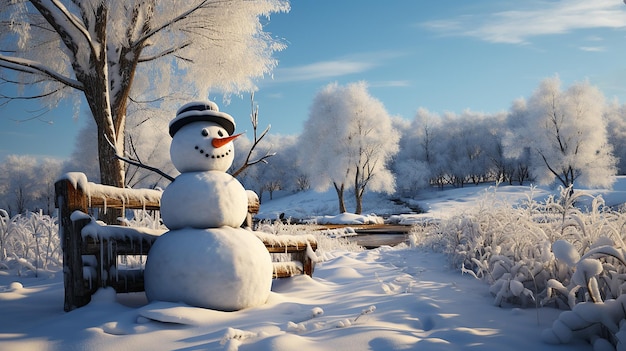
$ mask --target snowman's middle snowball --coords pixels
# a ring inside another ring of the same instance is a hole
[[[198,228],[213,228],[225,226],[238,227],[245,221],[247,214],[247,194],[241,183],[227,173],[219,171],[207,171],[205,172],[189,172],[180,174],[163,192],[161,200],[161,216],[164,224],[171,230],[187,227]]]

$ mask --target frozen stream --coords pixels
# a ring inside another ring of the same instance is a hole
[[[394,246],[407,240],[407,234],[403,233],[387,233],[383,234],[377,233],[379,234],[359,234],[355,236],[348,237],[348,239],[355,242],[359,245],[364,247],[368,249],[376,248],[385,245]]]
[[[395,225],[367,225],[369,226],[357,227],[353,230],[358,234],[347,238],[355,242],[359,245],[369,249],[376,248],[385,245],[394,246],[407,240],[407,235],[410,230],[411,226]]]

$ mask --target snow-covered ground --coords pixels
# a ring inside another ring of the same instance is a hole
[[[63,311],[62,271],[40,272],[39,277],[21,277],[0,269],[0,350],[303,350],[591,350],[591,346],[582,342],[560,345],[549,345],[541,342],[541,332],[550,326],[561,311],[548,308],[533,309],[495,307],[487,284],[450,267],[443,254],[401,245],[364,251],[328,250],[321,253],[313,277],[300,276],[274,281],[269,301],[265,305],[236,312],[221,312],[172,303],[147,303],[143,293],[117,295],[107,290],[100,290],[89,305],[67,313]],[[330,216],[337,205],[332,193],[318,194],[311,192],[278,198],[261,204],[261,215],[268,219],[284,212],[286,217]],[[479,202],[490,190],[470,185],[465,188],[425,192],[417,204],[429,210],[428,214],[401,216],[407,220],[442,217]],[[365,204],[365,212],[391,214],[408,209],[390,201],[372,197]],[[500,186],[495,193],[512,201],[524,200],[530,187]],[[603,194],[608,205],[620,203],[625,187],[620,181],[613,192]],[[535,196],[544,198],[550,192],[545,189],[536,189]]]

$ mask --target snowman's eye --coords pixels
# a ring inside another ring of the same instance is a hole
[[[202,132],[201,132],[204,137],[206,137],[210,134],[209,133],[207,129],[203,129]]]
[[[222,131],[220,130],[218,130],[218,135],[219,137],[223,137],[224,136]]]

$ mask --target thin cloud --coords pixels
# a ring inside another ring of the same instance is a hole
[[[334,60],[321,61],[293,67],[278,68],[274,70],[273,79],[273,83],[280,83],[302,81],[325,80],[336,78],[343,76],[362,73],[383,65],[387,61],[404,54],[397,52],[373,52],[369,53],[359,54]]]
[[[597,36],[588,36],[584,38],[585,40],[595,42],[604,41],[604,38]]]
[[[602,52],[606,50],[605,47],[598,47],[582,46],[584,47],[579,47],[580,50],[590,52]]]
[[[268,98],[273,99],[280,99],[284,98],[284,94],[282,92],[280,93],[272,93],[267,95]]]
[[[337,60],[333,61],[323,61],[300,66],[280,69],[276,69],[274,73],[275,82],[288,82],[301,81],[316,80],[332,78],[366,71],[376,66],[376,64],[372,62],[367,62],[351,60]]]
[[[381,81],[368,83],[369,88],[370,87],[376,88],[395,87],[407,87],[411,85],[409,81],[403,80],[391,80],[389,81]]]
[[[524,2],[527,8],[485,14],[460,16],[456,18],[424,22],[422,26],[433,31],[446,35],[475,37],[485,41],[496,43],[527,44],[530,38],[545,35],[565,34],[578,29],[603,28],[626,28],[626,8],[623,3],[613,0],[560,0],[556,1],[542,1]],[[518,6],[522,2],[513,2]]]

